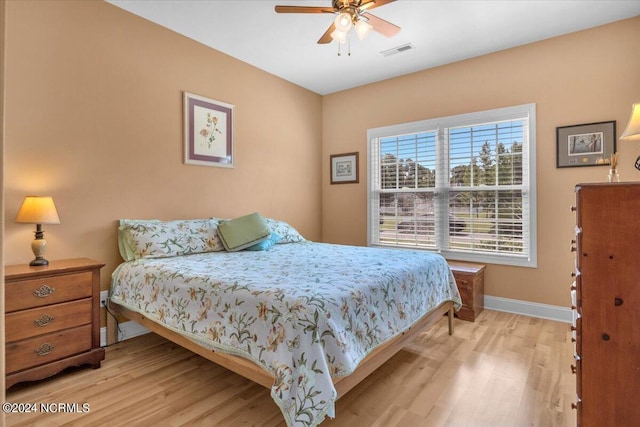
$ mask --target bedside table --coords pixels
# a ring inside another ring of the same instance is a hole
[[[89,364],[94,368],[99,368],[105,352],[100,346],[100,269],[105,265],[87,258],[50,261],[48,266],[11,265],[5,267],[5,295],[6,389],[19,382],[38,380],[51,376],[68,367]]]
[[[463,306],[459,311],[455,313],[460,319],[474,322],[475,319],[484,308],[484,272],[486,265],[468,262],[451,261],[447,260],[452,271],[457,283]]]

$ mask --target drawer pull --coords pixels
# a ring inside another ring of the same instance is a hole
[[[571,365],[571,368],[572,374],[576,374],[577,373],[577,369],[576,365]]]
[[[43,285],[39,288],[33,291],[33,295],[40,298],[44,298],[48,297],[54,293],[55,289],[55,288],[49,286],[45,284],[46,285]]]
[[[46,326],[52,323],[55,319],[55,317],[47,314],[44,314],[41,316],[33,322],[35,326],[41,327]]]
[[[623,299],[621,298],[615,298],[614,301],[614,305],[617,306],[621,306],[623,303]]]
[[[571,403],[571,408],[575,410],[577,410],[578,407],[576,403]]]
[[[38,348],[33,351],[38,355],[36,356],[44,356],[50,353],[54,350],[54,346],[53,345],[48,343],[44,343]]]
[[[602,338],[605,342],[606,341],[610,340],[610,338],[609,334],[605,333],[602,334]]]

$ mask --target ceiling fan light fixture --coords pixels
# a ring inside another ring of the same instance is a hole
[[[336,29],[330,34],[333,39],[341,44],[345,44],[346,38],[347,33]]]
[[[343,13],[338,14],[335,20],[335,26],[337,30],[346,34],[348,32],[352,25],[352,18],[350,14],[345,12],[341,12]]]
[[[355,31],[357,34],[359,39],[362,40],[366,37],[372,28],[372,26],[360,18],[356,23],[355,26]]]
[[[363,40],[371,30],[379,33],[387,37],[394,37],[402,28],[369,13],[369,10],[395,2],[397,0],[331,0],[331,7],[317,6],[297,6],[279,5],[275,6],[275,13],[332,14],[333,21],[318,40],[317,43],[322,45],[330,43],[334,40],[338,42],[338,55],[340,55],[340,44],[350,44],[349,33],[353,27],[359,39]]]

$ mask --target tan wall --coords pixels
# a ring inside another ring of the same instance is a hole
[[[121,260],[117,249],[116,226],[118,218],[202,218],[211,216],[232,217],[255,211],[288,221],[309,239],[321,239],[321,101],[322,97],[101,1],[12,1],[7,3],[6,124],[5,190],[6,194],[5,264],[26,263],[34,257],[29,248],[35,226],[12,222],[25,194],[52,194],[59,211],[62,224],[44,226],[48,247],[47,259],[89,256],[107,264],[102,271],[102,289],[109,287],[111,272]],[[183,165],[183,90],[235,105],[235,169]]]
[[[486,294],[501,297],[562,306],[569,306],[569,275],[573,267],[573,258],[569,251],[575,220],[569,209],[574,200],[574,185],[580,182],[606,181],[608,167],[556,168],[556,126],[615,120],[619,136],[624,130],[634,102],[640,102],[640,17],[484,56],[323,97],[323,162],[322,171],[323,241],[361,245],[366,244],[367,156],[366,132],[369,128],[528,103],[537,103],[538,269],[489,265],[486,274]],[[330,154],[360,151],[360,184],[329,185]],[[633,168],[633,162],[640,153],[640,143],[618,142],[621,180],[640,181],[640,173]],[[415,55],[429,55],[425,47]]]
[[[5,54],[5,32],[6,0],[0,0],[0,153],[2,153],[2,160],[0,160],[0,184],[3,188],[0,192],[0,221],[4,223],[4,188],[3,183],[4,177],[4,119],[4,88],[5,76],[4,78]],[[2,325],[0,332],[0,373],[0,400],[5,403],[5,348],[4,344],[5,340],[4,335],[4,264],[0,264],[0,325]],[[2,243],[4,240],[4,227],[0,231],[0,260],[3,260],[4,246]],[[0,412],[0,425],[4,425],[5,414]]]
[[[487,273],[487,295],[565,306],[572,258],[568,250],[574,219],[568,208],[573,202],[573,187],[577,182],[604,181],[607,170],[603,167],[555,169],[555,126],[617,119],[619,135],[628,118],[632,102],[640,101],[640,54],[640,17],[323,97],[300,88],[103,2],[63,1],[35,2],[24,1],[7,3],[5,155],[5,264],[28,262],[33,257],[29,247],[33,226],[12,223],[25,194],[51,194],[56,200],[63,224],[45,226],[50,259],[87,256],[106,262],[101,286],[106,290],[111,272],[120,261],[116,239],[117,218],[190,218],[239,215],[253,210],[289,221],[310,239],[361,245],[366,244],[366,130],[373,127],[532,102],[537,103],[539,268],[535,269],[489,266]],[[236,105],[236,169],[228,169],[182,165],[182,91],[187,91]],[[360,151],[360,184],[329,186],[329,154]],[[640,152],[640,144],[623,142],[619,144],[622,180],[639,180],[640,174],[630,165]]]

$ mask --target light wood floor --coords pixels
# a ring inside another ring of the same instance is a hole
[[[326,418],[321,427],[353,426],[420,426],[489,427],[512,426],[575,427],[575,413],[570,407],[575,398],[575,376],[569,371],[573,353],[568,324],[485,310],[474,323],[456,320],[455,336],[448,336],[445,319],[421,336],[338,401],[335,419]],[[66,403],[89,403],[90,411],[86,413],[31,414],[7,415],[6,421],[9,426],[263,426],[285,426],[282,416],[267,390],[153,334],[148,334],[108,347],[101,369],[74,369],[43,381],[17,385],[7,391],[7,402]]]

